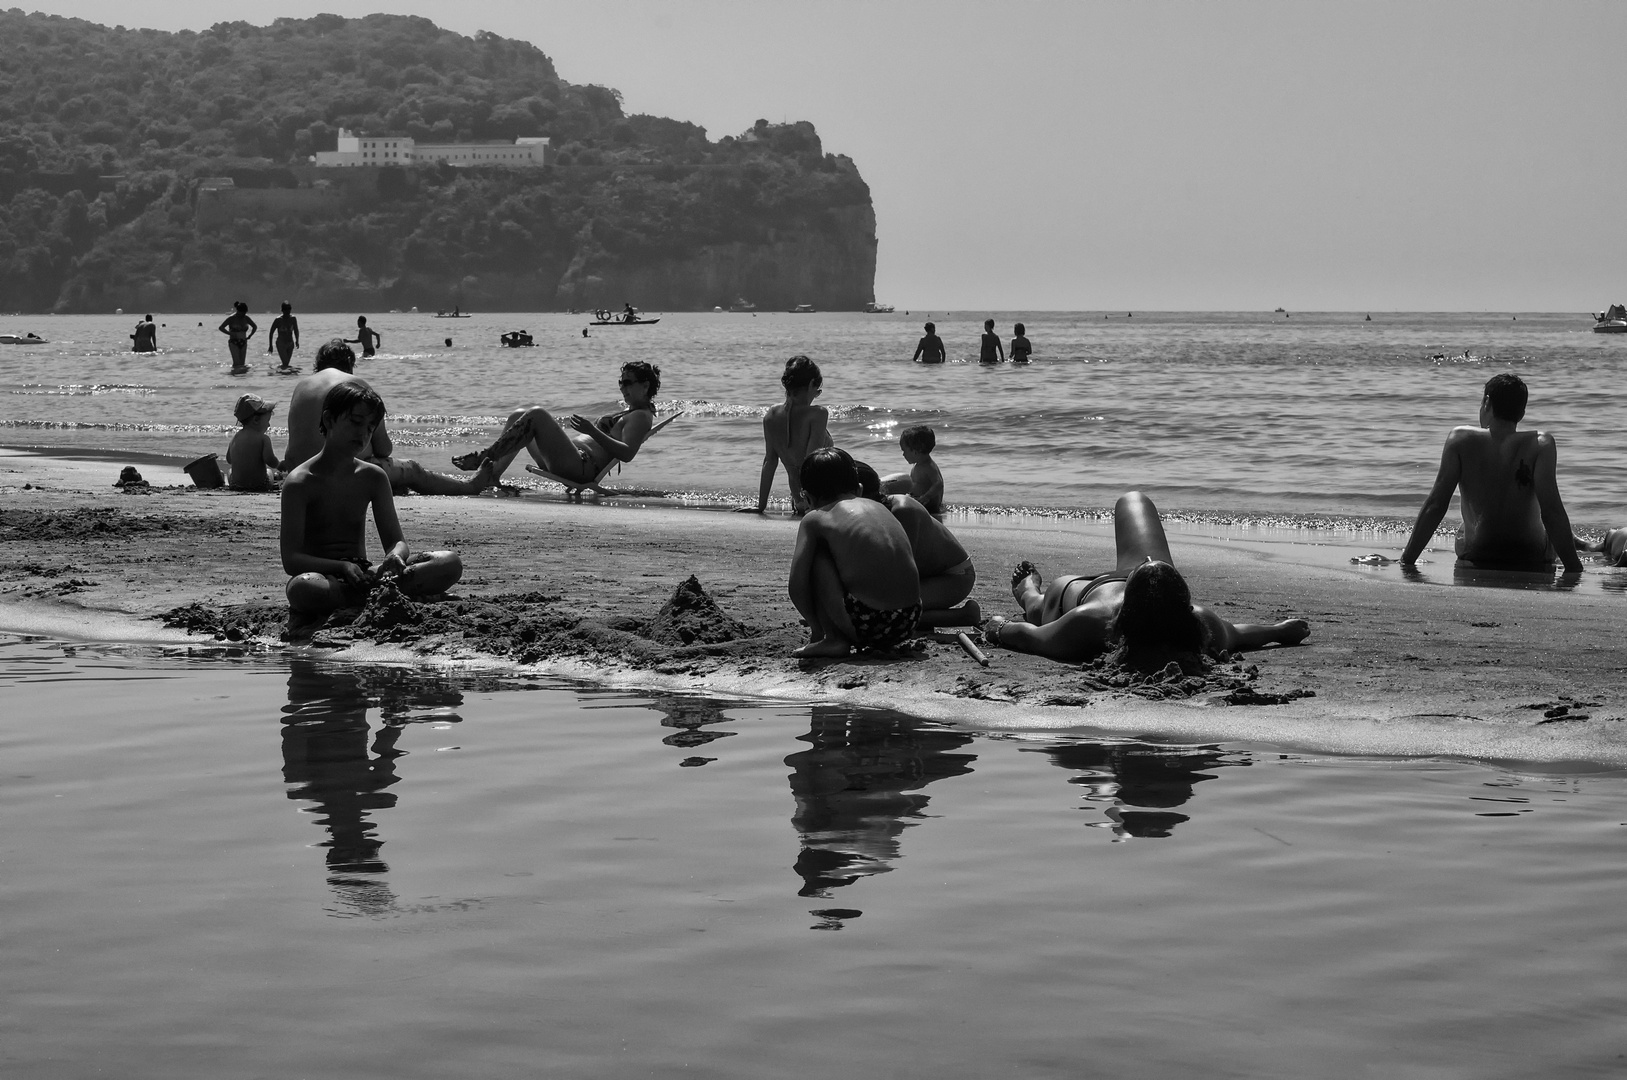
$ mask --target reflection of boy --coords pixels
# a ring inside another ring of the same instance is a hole
[[[785,403],[768,408],[763,421],[765,451],[760,478],[759,498],[756,508],[745,508],[745,512],[763,513],[766,509],[776,470],[783,463],[791,491],[793,512],[806,512],[809,503],[798,488],[798,478],[803,461],[811,451],[831,446],[832,440],[828,430],[828,409],[811,403],[822,391],[822,376],[816,363],[806,356],[798,355],[787,361],[781,380],[786,396]]]
[[[332,388],[324,401],[320,424],[324,442],[321,452],[290,471],[283,489],[280,547],[284,571],[291,575],[286,592],[291,610],[289,635],[292,639],[313,632],[334,609],[361,605],[369,591],[382,580],[392,579],[403,594],[419,597],[443,593],[461,578],[461,558],[449,551],[411,553],[403,537],[388,477],[379,466],[356,458],[368,445],[385,412],[383,401],[366,384],[350,380]],[[365,558],[365,524],[369,506],[385,555],[375,572]]]
[[[788,591],[793,604],[810,627],[809,643],[793,652],[798,657],[844,657],[854,648],[892,650],[912,637],[921,613],[921,594],[908,536],[888,508],[860,496],[861,484],[852,457],[838,448],[815,449],[803,462],[799,483],[813,507],[802,519],[789,572]]]
[[[274,406],[255,394],[245,394],[238,399],[233,413],[242,426],[228,445],[226,459],[229,467],[228,487],[248,491],[266,491],[271,489],[272,477],[267,471],[279,468],[279,462],[267,432]]]
[[[935,447],[935,432],[925,424],[905,428],[900,437],[901,454],[912,467],[908,473],[895,473],[884,478],[881,489],[888,494],[908,494],[918,501],[935,517],[942,518],[944,484],[941,472],[930,456]]]

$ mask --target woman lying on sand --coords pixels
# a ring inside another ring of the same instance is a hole
[[[1117,555],[1117,569],[1101,575],[1066,575],[1044,584],[1035,566],[1024,560],[1013,574],[1012,592],[1025,611],[1026,623],[995,617],[984,628],[988,643],[1065,662],[1084,662],[1120,643],[1123,663],[1142,671],[1158,671],[1173,660],[1185,666],[1200,656],[1277,644],[1297,644],[1309,635],[1308,622],[1296,618],[1272,624],[1232,624],[1205,607],[1193,605],[1189,588],[1173,562],[1159,515],[1151,500],[1139,492],[1129,492],[1117,501],[1114,512]]]
[[[522,448],[528,450],[540,467],[566,480],[593,483],[612,460],[630,462],[650,432],[656,412],[650,400],[660,387],[659,367],[645,362],[629,362],[622,367],[618,387],[628,409],[593,420],[577,414],[566,418],[564,425],[540,405],[512,412],[502,433],[490,448],[452,458],[455,466],[466,471],[478,470],[487,460],[494,463],[493,476],[500,477]]]

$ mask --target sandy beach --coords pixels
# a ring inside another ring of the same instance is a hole
[[[1583,588],[1564,592],[1523,583],[1452,584],[1451,559],[1439,538],[1422,565],[1424,581],[1403,581],[1397,566],[1357,567],[1348,560],[1359,546],[1218,536],[1171,523],[1172,548],[1198,599],[1235,621],[1303,617],[1313,626],[1306,645],[1248,653],[1197,683],[1125,690],[1103,682],[1099,673],[990,647],[986,669],[942,639],[900,659],[802,662],[788,656],[802,636],[783,584],[797,525],[787,516],[766,518],[637,502],[572,503],[532,491],[520,497],[400,498],[400,517],[413,548],[448,546],[462,552],[467,571],[450,604],[423,605],[423,623],[388,618],[320,634],[312,648],[362,661],[509,665],[608,684],[748,697],[885,706],[927,717],[1012,729],[1084,728],[1185,738],[1229,738],[1358,753],[1443,754],[1506,760],[1627,762],[1627,708],[1615,635],[1622,596],[1608,587],[1615,572],[1592,561]],[[3,451],[0,456],[0,630],[116,640],[163,640],[275,649],[284,609],[276,546],[277,496],[196,490],[174,460],[136,461],[152,489],[130,494],[113,487],[120,462]],[[1006,585],[1011,565],[1027,557],[1048,574],[1110,566],[1112,539],[1107,524],[951,517],[949,522],[973,556],[981,577],[973,595],[987,614],[1016,612]],[[650,626],[679,585],[691,576],[737,627],[728,641],[685,643]],[[190,605],[190,612],[167,629],[159,616]]]

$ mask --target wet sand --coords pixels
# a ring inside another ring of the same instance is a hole
[[[1250,652],[1202,681],[1123,689],[1089,670],[985,647],[991,665],[981,668],[953,643],[932,640],[900,658],[805,663],[789,656],[802,635],[783,579],[797,528],[793,520],[639,503],[572,504],[555,495],[528,493],[520,497],[402,498],[397,507],[412,547],[452,547],[464,555],[466,575],[449,602],[369,612],[357,626],[327,630],[311,645],[362,659],[500,663],[620,685],[892,707],[923,716],[1015,729],[1080,727],[1198,738],[1239,738],[1351,752],[1447,754],[1484,758],[1627,762],[1627,694],[1619,676],[1620,574],[1593,561],[1577,591],[1452,584],[1451,559],[1438,541],[1420,581],[1404,581],[1397,567],[1354,567],[1340,544],[1228,537],[1170,526],[1172,549],[1197,598],[1236,622],[1305,617],[1313,629],[1304,646]],[[0,451],[0,630],[121,639],[141,627],[156,635],[165,613],[202,643],[280,649],[284,576],[277,561],[277,496],[195,490],[175,462],[141,461],[150,491],[127,493],[113,487],[120,463]],[[973,556],[981,578],[973,595],[987,615],[1016,612],[1006,583],[1017,560],[1031,558],[1045,574],[1101,571],[1113,563],[1109,525],[955,518],[949,522]],[[678,586],[691,576],[736,628],[725,642],[683,641],[701,619],[651,626]]]

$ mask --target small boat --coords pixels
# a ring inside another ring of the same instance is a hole
[[[22,335],[0,334],[0,344],[35,344],[48,343],[44,339],[31,332]]]
[[[893,305],[889,305],[879,304],[873,301],[865,305],[864,313],[892,313],[896,310]]]
[[[800,304],[791,309],[790,313],[816,313],[813,305],[809,304]]]
[[[736,301],[730,306],[729,311],[737,313],[749,313],[754,312],[758,309],[756,305],[742,297],[738,297]]]
[[[595,326],[628,325],[652,325],[659,322],[661,318],[647,319],[639,316],[635,310],[616,312],[609,309],[595,309],[594,314],[594,320],[589,324]]]
[[[1604,313],[1594,313],[1595,323],[1593,329],[1595,333],[1627,333],[1627,306],[1616,304],[1606,309]]]
[[[438,318],[467,318],[472,317],[467,313],[462,313],[459,308],[456,304],[450,312],[442,311],[437,311],[433,317]]]
[[[529,332],[515,330],[501,335],[500,340],[503,346],[512,348],[525,347],[535,347],[533,337]]]

